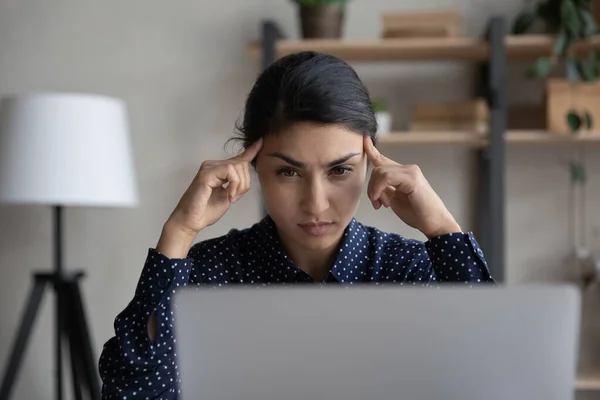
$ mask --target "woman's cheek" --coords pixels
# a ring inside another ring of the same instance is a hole
[[[277,176],[273,177],[263,177],[260,181],[261,185],[261,189],[267,210],[271,213],[281,214],[287,212],[294,207],[299,198],[298,189],[298,185],[288,181],[283,181]]]
[[[335,210],[338,215],[344,220],[352,218],[358,206],[362,194],[363,180],[358,176],[352,176],[352,177],[343,181],[331,182],[328,189],[329,194],[328,195],[330,207]]]

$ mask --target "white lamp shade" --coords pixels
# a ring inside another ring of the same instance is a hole
[[[59,93],[42,93],[7,97],[0,102],[0,203],[24,203],[78,206],[132,207],[137,204],[137,192],[125,103],[121,100],[95,95]]]

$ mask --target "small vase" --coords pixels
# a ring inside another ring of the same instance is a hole
[[[336,39],[342,37],[342,30],[345,14],[345,5],[332,4],[330,5],[300,6],[299,11],[300,15],[302,35],[304,39],[325,39],[323,38]]]
[[[391,130],[392,121],[390,112],[385,111],[379,111],[375,113],[378,126],[377,134],[381,136],[389,134]]]

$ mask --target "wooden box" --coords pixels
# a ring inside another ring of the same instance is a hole
[[[546,118],[547,128],[551,133],[567,135],[571,133],[566,117],[570,110],[574,110],[580,114],[586,111],[592,116],[593,125],[591,131],[600,132],[600,82],[571,82],[565,79],[548,79],[546,89],[546,103],[547,109]],[[587,131],[586,127],[582,127],[580,131]]]
[[[469,131],[480,133],[487,131],[489,117],[489,113],[487,105],[484,99],[480,98],[473,100],[429,103],[424,103],[413,105],[411,112],[411,116],[410,129],[414,131]]]
[[[382,14],[382,21],[383,27],[382,38],[416,37],[420,38],[429,37],[451,37],[463,35],[462,22],[460,14],[454,11],[442,11],[438,12],[387,12]]]

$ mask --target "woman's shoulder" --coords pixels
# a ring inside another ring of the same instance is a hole
[[[353,241],[348,243],[348,247],[352,249],[350,259],[355,258],[356,253],[365,257],[358,262],[363,261],[368,266],[366,274],[368,281],[377,282],[428,282],[430,273],[428,254],[424,243],[418,240],[405,237],[398,233],[383,231],[376,227],[365,225],[355,222],[350,228],[349,233],[354,234],[349,238]],[[353,244],[358,240],[358,248]]]
[[[199,257],[205,258],[210,255],[224,256],[229,255],[234,256],[250,249],[260,247],[263,242],[268,241],[273,234],[272,220],[266,217],[258,222],[247,228],[232,228],[224,235],[200,241],[193,245],[189,253],[191,258],[196,259]]]
[[[424,246],[424,242],[413,238],[407,238],[398,233],[389,232],[383,231],[373,226],[367,225],[359,222],[355,219],[353,219],[349,227],[349,233],[354,235],[358,239],[368,239],[369,243],[378,246],[394,247],[397,248],[409,246],[415,248],[419,248]]]
[[[224,235],[199,242],[192,247],[189,254],[194,266],[191,277],[191,281],[201,284],[217,285],[232,283],[251,283],[260,282],[266,278],[261,273],[265,255],[273,244],[273,228],[268,219],[263,219],[250,227],[243,229],[234,228]]]

